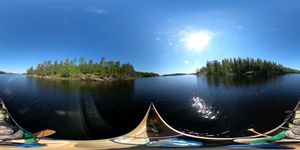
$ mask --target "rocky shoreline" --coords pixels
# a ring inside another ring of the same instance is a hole
[[[132,77],[130,78],[120,78],[106,77],[102,78],[104,77],[99,77],[94,75],[84,76],[70,77],[66,78],[62,77],[44,76],[31,75],[27,75],[27,77],[39,78],[43,79],[58,80],[69,80],[86,81],[95,81],[104,82],[113,81],[128,80],[136,79]]]

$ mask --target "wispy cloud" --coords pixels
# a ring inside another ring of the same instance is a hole
[[[190,62],[187,60],[184,61],[185,64],[189,64]]]
[[[279,29],[273,27],[269,29],[270,31],[274,32],[278,30]]]
[[[108,10],[104,9],[94,8],[90,8],[86,10],[92,13],[100,14],[104,14],[108,12]]]
[[[244,26],[242,25],[238,25],[237,28],[240,29],[244,29]]]

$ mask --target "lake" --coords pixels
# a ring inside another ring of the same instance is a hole
[[[21,75],[6,75],[0,75],[0,98],[4,99],[11,114],[20,125],[32,132],[38,131],[44,129],[52,129],[57,131],[53,138],[74,139],[99,139],[112,137],[122,135],[132,130],[137,126],[144,116],[150,103],[153,102],[161,115],[168,124],[179,130],[188,130],[197,132],[203,135],[214,135],[219,137],[242,136],[249,135],[248,128],[254,128],[261,132],[266,131],[275,127],[283,121],[286,115],[285,111],[293,109],[300,98],[300,74],[293,74],[271,77],[245,77],[241,78],[196,76],[192,75],[144,78],[123,81],[101,82],[73,81],[55,80],[32,78]]]

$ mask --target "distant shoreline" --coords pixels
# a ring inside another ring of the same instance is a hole
[[[172,73],[170,74],[164,74],[161,76],[176,76],[189,75],[196,75],[196,73]]]
[[[107,81],[128,80],[143,77],[148,77],[159,76],[158,74],[151,72],[140,72],[135,70],[132,64],[128,63],[129,62],[123,63],[119,61],[106,61],[104,56],[100,59],[102,60],[98,62],[94,62],[91,58],[87,63],[83,57],[78,58],[80,59],[76,59],[70,60],[71,59],[66,59],[62,61],[55,60],[53,64],[50,60],[41,63],[36,66],[36,68],[30,67],[27,71],[26,75],[29,76],[50,79],[72,80],[91,81]]]
[[[66,80],[83,81],[95,81],[102,82],[119,81],[130,80],[137,79],[138,77],[122,78],[123,79],[117,78],[113,78],[109,77],[103,78],[95,76],[81,77],[67,77],[69,78],[61,77],[44,76],[30,75],[26,74],[24,74],[28,77],[44,79],[55,80]]]
[[[222,76],[266,76],[279,75],[293,73],[300,73],[300,71],[295,69],[289,68],[275,62],[259,59],[255,59],[247,57],[248,58],[226,58],[219,61],[220,60],[207,61],[205,66],[201,68],[197,68],[196,70],[196,74],[205,74],[209,76],[221,75]]]

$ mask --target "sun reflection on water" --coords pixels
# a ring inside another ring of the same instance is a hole
[[[213,111],[212,106],[207,105],[205,102],[206,101],[198,97],[193,96],[195,97],[192,98],[193,102],[192,106],[197,109],[197,112],[202,115],[200,116],[206,119],[210,119],[212,120],[217,118],[217,114],[220,112],[216,111]]]

